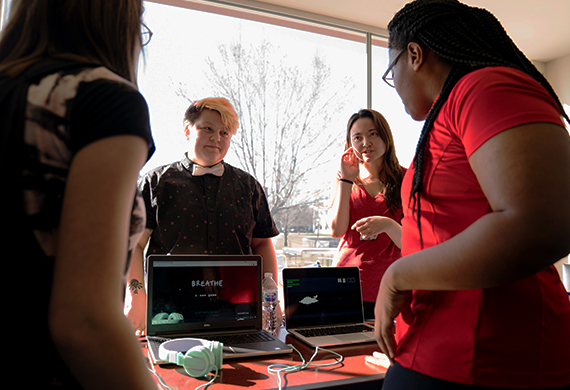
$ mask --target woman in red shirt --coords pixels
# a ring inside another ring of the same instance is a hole
[[[347,126],[346,149],[342,156],[335,198],[332,209],[331,229],[333,237],[342,237],[335,261],[335,266],[356,266],[360,269],[365,318],[374,319],[374,307],[381,278],[388,266],[401,256],[401,228],[400,223],[402,216],[400,189],[404,170],[399,164],[395,151],[391,130],[385,118],[378,111],[363,109],[351,116]]]
[[[425,120],[413,163],[403,180],[402,257],[388,268],[381,282],[376,305],[376,335],[380,347],[394,362],[385,379],[384,389],[568,389],[570,385],[570,302],[553,264],[570,252],[570,141],[561,116],[570,121],[549,83],[508,37],[498,20],[486,10],[468,6],[454,0],[417,0],[408,4],[394,16],[388,27],[390,65],[383,79],[397,90],[408,113],[416,120]],[[411,326],[397,345],[392,331],[393,320],[400,312]]]

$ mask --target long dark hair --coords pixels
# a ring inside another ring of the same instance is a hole
[[[414,172],[410,201],[413,201],[421,241],[421,206],[420,195],[422,188],[422,180],[424,156],[428,139],[436,117],[456,83],[465,75],[477,69],[490,66],[502,66],[514,68],[527,74],[541,84],[555,100],[563,116],[569,124],[570,120],[552,87],[544,77],[510,38],[497,18],[487,10],[466,5],[456,0],[415,0],[405,5],[394,17],[388,25],[390,49],[404,50],[411,41],[431,50],[443,60],[452,65],[451,70],[436,101],[427,115],[417,146],[413,164]]]
[[[384,156],[382,169],[385,173],[385,199],[389,210],[393,213],[401,207],[401,186],[403,175],[402,170],[396,155],[392,133],[389,125],[384,116],[375,110],[367,109],[362,109],[351,116],[347,125],[347,132],[345,150],[352,146],[351,139],[351,129],[357,119],[364,118],[370,118],[378,131],[381,138],[387,147]],[[359,177],[356,181],[360,181]]]
[[[19,0],[14,1],[8,22],[2,33],[0,43],[0,74],[6,74],[12,77],[16,76],[33,63],[50,58],[55,59],[95,62],[107,67],[136,85],[136,60],[134,51],[136,40],[141,38],[141,26],[143,9],[142,0]]]

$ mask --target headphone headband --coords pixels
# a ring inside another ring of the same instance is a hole
[[[223,344],[219,342],[192,338],[183,338],[166,341],[159,346],[159,359],[181,366],[184,366],[188,374],[194,377],[201,377],[214,370],[218,371],[221,370],[223,359]]]

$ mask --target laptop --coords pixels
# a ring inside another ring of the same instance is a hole
[[[364,322],[364,318],[359,269],[355,267],[308,267],[304,268],[283,268],[283,285],[287,331],[306,343],[314,347],[346,345],[360,343],[375,342],[374,327]]]
[[[147,276],[147,308],[146,337],[153,362],[157,364],[169,364],[166,360],[159,358],[159,347],[163,342],[176,338],[195,338],[220,341],[224,344],[223,359],[290,353],[293,349],[271,333],[262,329],[261,287],[262,259],[260,255],[150,255],[148,259]]]

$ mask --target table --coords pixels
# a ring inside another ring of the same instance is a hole
[[[375,343],[367,343],[348,346],[326,348],[344,355],[344,361],[340,364],[329,367],[308,367],[302,371],[281,374],[283,389],[299,390],[312,389],[330,389],[343,390],[357,387],[359,390],[380,389],[386,370],[385,368],[365,362],[365,356],[370,355],[375,351],[380,351]],[[229,359],[225,360],[218,376],[208,389],[278,389],[278,378],[276,374],[268,373],[267,368],[270,364],[280,363],[290,365],[296,365],[302,362],[298,354],[294,350],[291,354],[270,356],[257,358]],[[156,372],[171,389],[194,389],[210,380],[211,376],[200,378],[192,378],[185,372],[183,367],[172,365],[152,366]],[[287,343],[294,345],[308,362],[314,352],[313,348],[295,338],[284,329],[278,329],[278,337]],[[325,363],[332,362],[337,359],[334,355],[321,350],[313,362],[318,363]],[[149,356],[145,341],[141,339],[144,355]]]
[[[341,238],[337,238],[325,236],[318,237],[312,236],[302,238],[302,242],[309,242],[311,247],[318,248],[333,248],[337,249]]]

